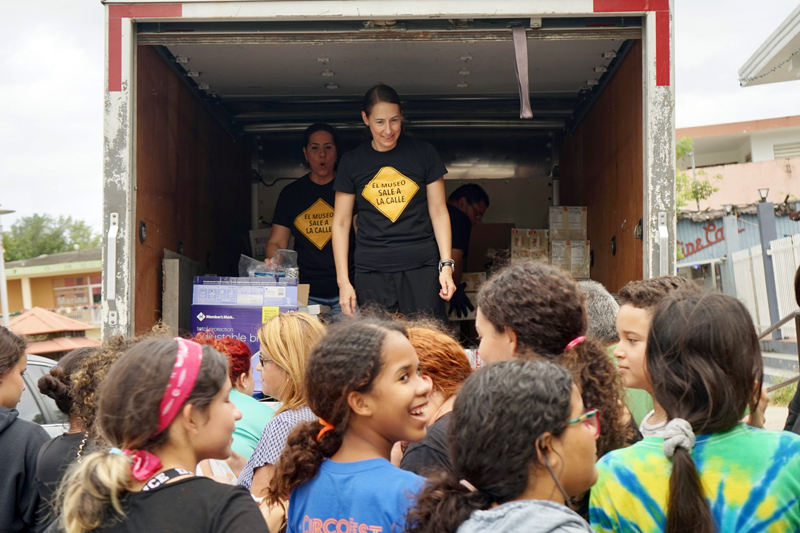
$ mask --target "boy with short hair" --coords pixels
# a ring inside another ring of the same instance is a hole
[[[646,344],[654,309],[664,298],[677,291],[703,292],[701,288],[690,280],[677,276],[663,276],[646,280],[630,282],[619,291],[618,300],[620,308],[617,314],[617,331],[620,339],[614,351],[623,384],[626,388],[643,390],[652,395],[652,388],[646,368]],[[657,436],[667,423],[667,413],[650,398],[648,404],[635,406],[631,409],[635,419],[640,420],[633,411],[640,411],[652,405],[652,409],[641,418],[640,431],[643,437]]]

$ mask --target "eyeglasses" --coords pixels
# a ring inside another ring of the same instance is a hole
[[[268,363],[273,361],[273,359],[266,358],[264,357],[259,353],[259,360],[261,364],[262,368]]]
[[[583,422],[589,429],[593,431],[593,436],[598,436],[600,432],[600,424],[599,409],[592,409],[580,416],[570,420],[565,424],[568,426]]]
[[[469,203],[471,204],[468,204],[473,211],[477,220],[481,220],[484,215],[485,211],[485,209],[480,209],[479,204],[473,203]]]

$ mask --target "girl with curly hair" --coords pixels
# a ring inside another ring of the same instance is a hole
[[[308,405],[320,419],[302,424],[290,436],[278,463],[268,491],[268,499],[273,505],[290,496],[287,531],[321,531],[333,527],[340,531],[392,531],[401,526],[411,503],[410,497],[421,489],[423,478],[394,466],[388,461],[392,447],[396,441],[418,441],[425,437],[430,383],[421,377],[419,360],[403,326],[395,322],[365,319],[341,323],[333,327],[312,352],[306,372],[305,383]]]
[[[541,262],[529,262],[509,267],[495,275],[480,291],[477,298],[476,328],[481,338],[479,350],[480,356],[486,363],[511,359],[545,359],[561,364],[573,372],[584,403],[589,408],[599,409],[603,414],[603,424],[597,444],[599,456],[629,444],[635,433],[629,413],[623,403],[620,379],[614,364],[598,343],[585,337],[587,330],[587,317],[584,305],[585,294],[571,277],[556,266]]]

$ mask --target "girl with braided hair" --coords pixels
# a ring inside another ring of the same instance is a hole
[[[421,376],[419,360],[402,325],[372,318],[334,325],[314,349],[308,362],[304,383],[309,408],[321,419],[300,426],[290,435],[269,487],[268,499],[273,505],[290,496],[287,531],[342,531],[359,532],[400,530],[414,494],[420,490],[425,479],[393,466],[388,460],[395,441],[420,441],[426,434],[428,396],[431,390],[430,382]]]

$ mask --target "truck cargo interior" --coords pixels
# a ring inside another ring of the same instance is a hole
[[[235,276],[239,254],[250,254],[249,229],[269,227],[280,189],[306,172],[300,145],[302,131],[313,122],[328,122],[342,131],[340,154],[354,148],[368,134],[360,118],[361,99],[368,88],[380,82],[393,86],[404,100],[405,132],[433,143],[447,166],[446,186],[448,193],[467,181],[481,184],[492,200],[484,220],[485,229],[474,231],[473,241],[490,237],[492,224],[513,224],[519,228],[547,228],[549,205],[587,205],[592,258],[591,276],[614,291],[629,280],[642,278],[642,242],[636,238],[643,207],[643,92],[642,19],[634,16],[584,19],[335,21],[319,22],[140,23],[136,25],[135,104],[135,220],[139,230],[136,248],[135,331],[144,332],[161,317],[161,263],[166,248],[196,261],[204,272]],[[515,72],[517,57],[527,51],[529,77],[519,82]],[[526,25],[526,51],[514,46],[511,27]],[[533,118],[520,119],[521,91],[527,87]],[[471,253],[467,270],[483,269],[486,257]]]

